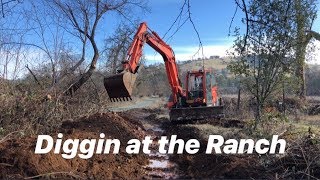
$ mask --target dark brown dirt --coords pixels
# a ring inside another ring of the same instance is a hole
[[[199,178],[230,179],[231,178],[241,179],[258,178],[267,178],[261,173],[264,172],[262,168],[257,166],[259,159],[257,155],[229,155],[205,154],[205,149],[207,141],[201,138],[198,133],[194,128],[183,126],[173,126],[167,127],[168,134],[174,134],[179,136],[177,137],[185,140],[192,139],[198,139],[201,145],[200,151],[196,154],[190,155],[186,153],[181,155],[172,156],[172,160],[178,164],[182,172],[184,172],[186,177],[194,178],[198,179]]]
[[[62,124],[61,128],[57,130],[57,133],[52,133],[51,136],[56,137],[58,132],[64,133],[64,139],[69,138],[73,139],[77,138],[81,139],[90,138],[98,139],[100,133],[105,133],[106,138],[118,138],[121,142],[120,153],[115,155],[111,154],[94,155],[92,158],[86,160],[82,159],[77,156],[70,160],[62,158],[61,154],[53,154],[52,152],[42,155],[35,155],[34,153],[36,142],[36,137],[30,137],[14,138],[7,140],[0,145],[0,179],[20,179],[40,175],[41,178],[77,179],[81,178],[88,179],[112,179],[116,178],[131,179],[140,179],[145,173],[142,166],[148,163],[146,156],[142,154],[136,155],[130,155],[125,152],[124,146],[129,139],[136,138],[140,138],[144,137],[144,132],[139,124],[130,122],[115,113],[105,113],[103,114],[96,114],[89,117],[84,117],[76,121],[67,121]]]
[[[260,156],[256,154],[247,155],[247,154],[242,155],[210,154],[205,154],[205,149],[207,142],[206,140],[201,138],[200,133],[193,127],[177,125],[172,127],[169,123],[166,127],[168,136],[174,134],[179,136],[177,137],[185,140],[192,139],[199,139],[201,146],[200,151],[194,155],[185,154],[172,156],[172,161],[177,163],[181,171],[185,173],[185,177],[193,178],[197,179],[201,178],[220,179],[309,179],[318,179],[320,176],[320,171],[319,151],[320,153],[319,139],[307,137],[302,137],[293,141],[287,140],[288,145],[285,156],[269,155],[262,155]]]

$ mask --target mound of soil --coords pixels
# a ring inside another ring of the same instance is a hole
[[[261,173],[265,171],[261,166],[257,166],[259,159],[256,155],[238,155],[214,154],[205,154],[205,148],[208,141],[200,137],[198,130],[191,127],[183,126],[178,125],[178,126],[168,128],[169,134],[176,134],[180,138],[185,140],[192,139],[196,139],[200,140],[200,151],[196,154],[192,155],[186,154],[176,155],[171,157],[172,161],[177,163],[181,171],[184,172],[186,177],[200,179],[198,178],[223,179],[251,179],[249,178],[257,179],[255,178],[262,179],[267,178]]]
[[[46,177],[64,179],[102,179],[129,178],[140,179],[145,173],[142,166],[148,163],[146,156],[142,154],[134,155],[130,155],[125,152],[125,146],[128,140],[134,138],[141,139],[144,135],[144,131],[141,130],[141,125],[129,121],[114,113],[105,113],[101,114],[96,114],[88,117],[84,117],[76,121],[65,121],[57,132],[50,135],[55,138],[58,132],[63,133],[65,139],[88,139],[93,138],[98,139],[100,133],[104,133],[107,138],[113,139],[115,138],[121,141],[120,154],[95,154],[91,159],[82,159],[77,156],[70,160],[65,159],[59,154],[54,154],[51,152],[47,154],[39,155],[34,154],[36,140],[36,136],[8,139],[0,145],[0,179],[19,179],[36,176],[42,178]]]

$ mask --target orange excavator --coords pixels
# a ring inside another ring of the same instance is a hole
[[[104,78],[104,85],[111,101],[115,102],[131,100],[132,92],[137,75],[139,64],[143,51],[144,44],[146,43],[158,52],[163,58],[165,65],[167,76],[171,89],[171,96],[167,105],[170,110],[170,120],[172,121],[205,119],[210,118],[219,118],[223,116],[223,107],[221,104],[221,100],[218,100],[217,86],[213,72],[208,70],[190,71],[187,72],[186,83],[185,89],[182,88],[174,53],[170,46],[163,41],[157,33],[149,29],[144,21],[140,25],[135,35],[127,55],[127,60],[122,62],[123,69],[118,71],[118,73]]]

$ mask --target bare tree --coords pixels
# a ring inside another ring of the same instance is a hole
[[[20,3],[22,3],[22,0],[0,0],[1,10],[1,14],[3,18],[5,18],[5,14],[11,11],[14,7]]]
[[[109,37],[105,40],[105,50],[104,50],[107,60],[106,64],[107,66],[107,70],[113,74],[115,74],[120,65],[122,61],[126,60],[127,52],[132,42],[132,37],[134,34],[136,26],[130,26],[123,23],[120,23],[116,30],[114,34]]]
[[[71,95],[81,87],[91,76],[96,68],[97,62],[99,58],[99,50],[96,41],[96,33],[99,23],[102,18],[107,12],[112,11],[120,12],[121,14],[125,14],[125,11],[133,5],[134,6],[143,7],[143,1],[125,0],[92,0],[88,1],[82,0],[72,1],[52,0],[55,6],[59,10],[60,10],[69,21],[75,30],[78,37],[83,40],[87,38],[90,42],[91,46],[93,50],[93,56],[88,70],[77,80],[69,86],[64,94]]]
[[[26,50],[21,44],[10,44],[11,40],[12,41],[22,42],[24,36],[26,32],[26,30],[22,28],[19,28],[19,22],[15,21],[11,19],[19,14],[14,12],[22,6],[17,6],[22,4],[22,0],[0,0],[0,11],[2,18],[0,18],[0,27],[1,25],[0,32],[0,68],[1,76],[6,79],[10,79],[15,80],[19,76],[21,68],[21,60],[25,54]]]
[[[51,88],[57,83],[58,69],[58,63],[60,54],[63,50],[65,45],[64,38],[64,30],[59,25],[62,18],[60,14],[60,17],[55,17],[48,15],[48,8],[46,7],[44,2],[39,2],[35,3],[34,1],[29,1],[31,7],[25,10],[25,15],[31,27],[37,27],[31,30],[33,36],[40,40],[37,42],[28,43],[30,44],[34,43],[35,46],[40,48],[46,57],[50,61],[51,73]],[[54,25],[53,22],[58,22]],[[43,15],[47,13],[46,17]]]
[[[306,92],[305,71],[306,54],[308,44],[309,44],[311,39],[314,38],[320,41],[320,35],[314,31],[312,31],[312,27],[317,13],[316,8],[317,0],[294,0],[295,17],[296,41],[296,54],[295,52],[296,65],[297,65],[295,74],[299,81],[299,86],[297,94],[302,100],[306,100]]]

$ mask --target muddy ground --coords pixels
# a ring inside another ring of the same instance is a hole
[[[141,153],[137,155],[128,155],[122,147],[117,155],[109,154],[95,155],[87,161],[77,157],[71,160],[67,160],[58,155],[51,153],[44,155],[34,155],[36,136],[26,137],[22,135],[9,137],[0,144],[0,179],[30,179],[37,178],[76,179],[142,179],[163,178],[167,179],[188,178],[210,178],[221,179],[225,178],[248,179],[273,179],[278,178],[283,179],[310,178],[320,178],[320,153],[318,143],[309,137],[306,133],[298,146],[293,146],[297,140],[288,139],[289,149],[286,156],[262,156],[257,154],[249,155],[227,155],[205,154],[206,137],[210,134],[220,134],[227,138],[251,138],[245,127],[245,122],[231,119],[201,121],[188,124],[171,124],[168,119],[168,112],[165,108],[144,109],[139,107],[112,109],[120,112],[108,112],[100,114],[96,114],[73,121],[65,121],[57,131],[51,134],[54,138],[60,132],[64,133],[64,137],[73,139],[98,138],[100,133],[105,133],[107,138],[116,138],[125,143],[130,139],[135,138],[142,139],[146,136],[151,136],[155,143],[162,136],[178,135],[178,138],[186,140],[194,138],[199,140],[202,147],[198,153],[194,155],[183,154],[179,155],[165,155],[157,153],[157,144],[151,144],[151,154],[147,155]],[[291,137],[291,133],[282,133],[282,138]]]

